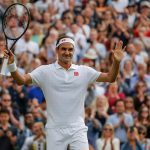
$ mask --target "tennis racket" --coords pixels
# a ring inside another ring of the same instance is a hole
[[[18,3],[14,3],[8,7],[4,13],[2,20],[2,30],[4,34],[6,41],[6,49],[11,51],[14,52],[13,48],[16,42],[23,36],[27,29],[29,25],[30,19],[30,13],[26,6],[25,6],[22,4]],[[0,72],[2,75],[6,75],[8,59],[4,58],[4,60],[1,68],[1,72]]]

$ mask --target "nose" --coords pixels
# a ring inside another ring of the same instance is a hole
[[[69,50],[66,50],[65,53],[66,55],[70,53]]]

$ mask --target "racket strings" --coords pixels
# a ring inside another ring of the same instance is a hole
[[[17,38],[21,36],[26,29],[28,25],[29,15],[26,9],[22,6],[20,6],[22,10],[22,13],[21,14],[17,13],[17,7],[13,7],[9,9],[8,10],[5,15],[3,24],[4,26],[4,31],[7,37],[11,39]]]

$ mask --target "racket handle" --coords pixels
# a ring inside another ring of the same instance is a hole
[[[8,61],[9,60],[5,58],[2,64],[1,70],[0,74],[2,75],[6,75],[7,67]]]

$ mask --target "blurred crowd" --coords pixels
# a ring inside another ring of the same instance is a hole
[[[112,63],[112,54],[116,41],[122,40],[126,47],[125,56],[121,63],[119,73],[116,82],[111,84],[103,83],[95,83],[89,86],[87,90],[85,102],[85,122],[88,127],[88,138],[90,150],[150,150],[150,61],[150,4],[149,0],[54,0],[20,0],[21,3],[27,6],[30,11],[31,19],[29,27],[25,34],[16,44],[14,48],[16,56],[17,65],[21,73],[26,73],[30,72],[41,65],[52,63],[57,59],[55,48],[56,41],[60,34],[66,34],[74,38],[76,46],[73,62],[80,65],[87,65],[103,72],[108,72]],[[8,76],[0,76],[0,150],[46,150],[45,135],[44,127],[46,123],[47,114],[46,111],[46,103],[42,92],[40,88],[32,85],[30,86],[26,85],[22,86],[17,85],[8,72]],[[0,0],[0,9],[3,13],[8,6],[17,1],[5,0]],[[0,36],[0,51],[4,44]],[[3,60],[1,57],[0,61],[1,65]],[[0,33],[2,36],[2,31],[0,28]],[[1,50],[0,57],[3,55]]]

